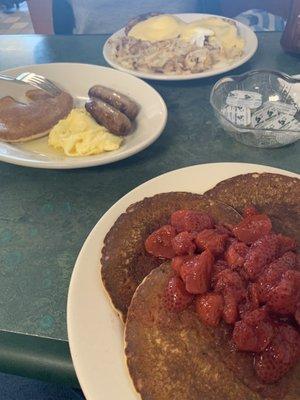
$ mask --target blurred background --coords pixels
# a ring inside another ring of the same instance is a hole
[[[131,18],[139,14],[150,12],[200,12],[217,14],[235,18],[248,25],[257,31],[279,31],[284,29],[291,0],[168,0],[154,0],[150,1],[132,0],[126,1],[126,8],[123,0],[0,0],[0,34],[74,34],[111,33],[120,28]]]

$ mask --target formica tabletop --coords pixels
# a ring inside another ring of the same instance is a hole
[[[296,172],[300,171],[299,151],[300,142],[278,149],[261,149],[248,147],[235,141],[224,132],[218,123],[209,104],[209,96],[212,86],[221,76],[200,80],[176,82],[149,82],[165,99],[169,112],[167,125],[161,137],[147,149],[128,159],[109,165],[78,170],[39,170],[0,163],[0,367],[0,371],[7,372],[76,385],[76,378],[68,348],[66,322],[66,305],[69,282],[76,258],[86,237],[99,219],[119,198],[138,185],[156,176],[171,170],[200,163],[219,162],[244,162],[268,165]],[[38,35],[10,36],[2,35],[0,39],[0,70],[36,63],[75,62],[106,65],[102,55],[102,48],[107,35],[42,36]],[[232,72],[238,74],[252,69],[263,68],[275,69],[290,74],[300,74],[300,59],[283,52],[279,43],[280,33],[259,33],[259,50],[248,63]]]

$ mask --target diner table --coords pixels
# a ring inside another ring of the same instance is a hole
[[[187,81],[148,81],[165,99],[168,110],[168,122],[161,137],[147,149],[129,158],[112,164],[85,169],[65,170],[47,170],[27,168],[0,162],[0,371],[77,386],[78,384],[69,351],[66,322],[66,307],[68,288],[75,261],[85,239],[100,217],[121,197],[140,184],[163,173],[190,165],[215,162],[242,162],[268,165],[296,172],[300,170],[299,152],[300,142],[277,149],[263,149],[246,146],[235,141],[225,133],[217,121],[209,102],[209,96],[213,85],[221,76],[215,76],[210,78]],[[10,36],[2,35],[0,39],[0,70],[31,64],[62,62],[70,62],[106,65],[102,53],[102,47],[108,35],[53,36],[31,35]],[[244,65],[226,75],[239,74],[253,69],[264,68],[279,70],[291,75],[300,73],[300,58],[284,53],[280,46],[280,33],[266,32],[258,34],[259,47],[253,58]]]

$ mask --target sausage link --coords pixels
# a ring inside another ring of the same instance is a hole
[[[100,99],[109,104],[121,112],[127,115],[128,119],[134,120],[139,112],[139,107],[136,102],[130,99],[129,97],[111,89],[100,85],[96,85],[89,89],[88,93],[90,97],[95,97]]]
[[[119,136],[125,136],[129,134],[131,130],[132,126],[130,121],[126,115],[116,109],[112,106],[99,99],[93,98],[86,102],[85,107],[86,109],[99,124],[107,128],[110,132],[115,134]]]

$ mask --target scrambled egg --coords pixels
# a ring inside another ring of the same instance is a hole
[[[99,154],[108,151],[117,150],[120,146],[123,139],[112,134],[104,127],[98,124],[90,115],[86,110],[77,108],[71,111],[67,118],[60,121],[54,126],[50,132],[48,140],[48,144],[58,150],[62,150],[68,156],[85,156]]]

